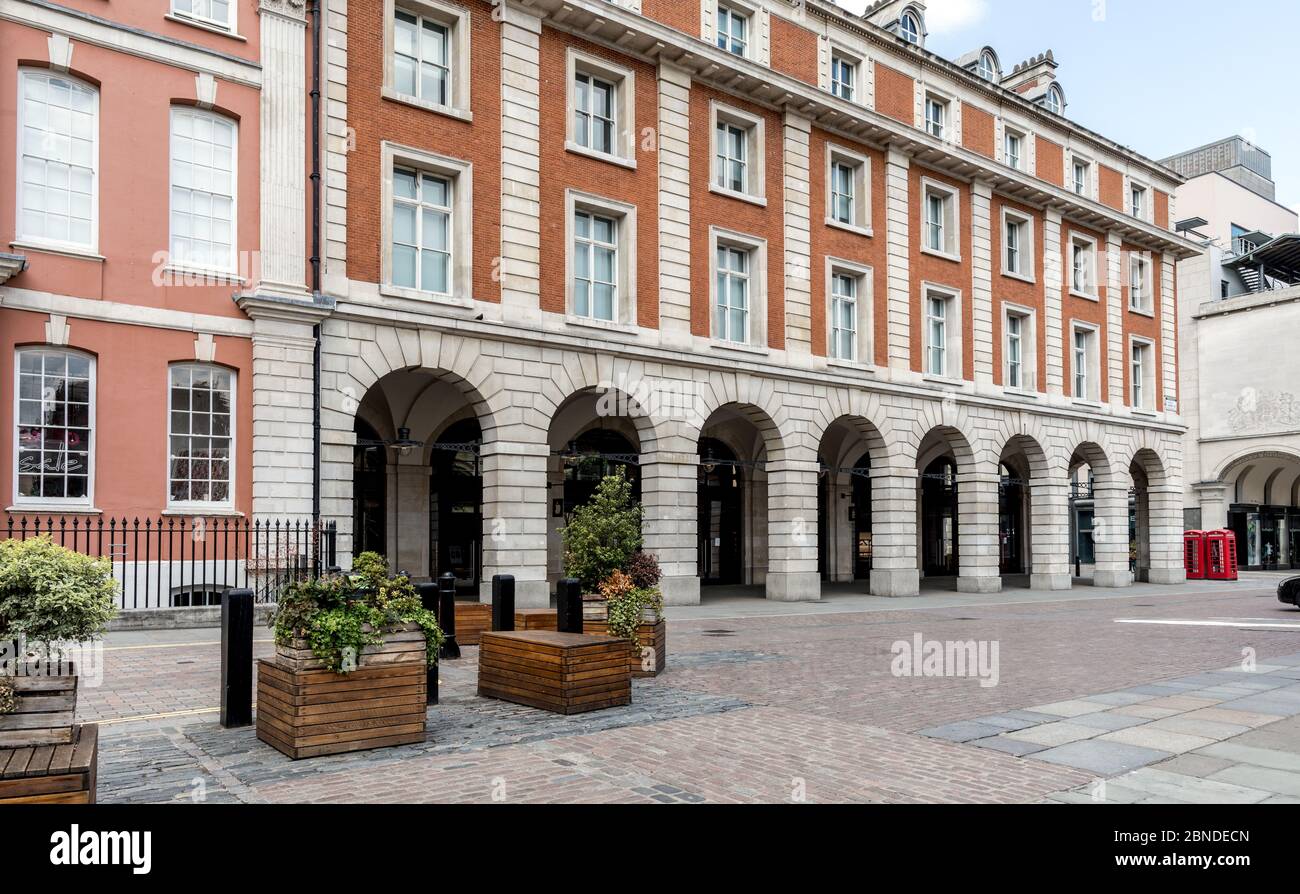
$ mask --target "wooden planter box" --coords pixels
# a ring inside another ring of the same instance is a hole
[[[38,673],[22,673],[11,678],[17,695],[17,705],[14,712],[0,717],[0,748],[15,748],[29,746],[64,745],[73,743],[73,726],[78,685],[74,667],[70,662],[60,668],[60,675],[49,676]]]
[[[312,655],[305,642],[297,641],[290,647],[278,647],[275,659],[258,661],[256,728],[258,738],[293,759],[423,742],[425,738],[427,701],[427,670],[424,634],[415,624],[385,632],[385,644],[363,648],[356,670],[344,675],[323,670],[323,663]]]
[[[627,641],[612,638],[544,631],[485,632],[480,644],[478,694],[566,715],[631,704],[631,682]]]
[[[481,633],[491,630],[492,623],[491,608],[490,604],[456,601],[455,606],[456,636],[457,643],[462,646],[479,646]]]
[[[87,804],[96,802],[98,738],[97,725],[89,724],[71,727],[71,741],[64,744],[5,749],[0,749],[0,804],[62,803]]]
[[[656,622],[643,622],[638,628],[638,642],[642,649],[653,649],[653,668],[648,670],[644,650],[640,656],[634,649],[628,660],[632,677],[656,677],[666,668],[666,621],[661,619]],[[584,619],[583,629],[585,633],[601,636],[609,636],[608,627],[606,621],[591,621]]]
[[[524,631],[533,630],[541,630],[556,631],[558,626],[558,614],[556,609],[534,608],[536,609],[521,609],[516,611],[514,621],[516,630]]]

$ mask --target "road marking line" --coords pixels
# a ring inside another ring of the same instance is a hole
[[[146,644],[104,647],[103,651],[108,652],[136,650],[164,649],[173,648],[211,646],[221,646],[221,641],[205,641],[200,642],[165,643],[161,644]],[[253,644],[267,644],[272,643],[273,639],[255,639]]]
[[[101,726],[140,721],[163,719],[174,717],[187,716],[220,712],[220,707],[201,708],[132,716],[94,721]]]
[[[1293,629],[1300,630],[1300,623],[1263,622],[1246,620],[1232,621],[1207,620],[1145,619],[1115,619],[1115,623],[1178,626],[1226,627],[1235,628],[1262,628]]]

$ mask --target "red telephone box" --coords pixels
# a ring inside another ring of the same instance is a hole
[[[1206,578],[1205,558],[1206,552],[1206,533],[1202,531],[1186,531],[1184,535],[1184,563],[1187,580],[1202,580]]]
[[[1218,530],[1205,533],[1205,579],[1236,581],[1239,576],[1236,535],[1232,530]]]

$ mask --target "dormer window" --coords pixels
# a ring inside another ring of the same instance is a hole
[[[914,11],[910,10],[904,12],[899,21],[899,32],[901,37],[907,42],[916,45],[920,44],[921,32],[919,19]]]
[[[1052,85],[1043,99],[1043,104],[1047,110],[1057,115],[1063,114],[1064,104],[1063,94],[1059,87]]]
[[[976,70],[979,77],[988,81],[995,81],[997,74],[997,69],[995,61],[991,53],[986,51],[980,55]]]

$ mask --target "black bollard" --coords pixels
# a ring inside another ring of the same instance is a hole
[[[424,608],[437,614],[438,606],[438,586],[430,582],[417,584],[416,588]],[[426,677],[426,700],[428,704],[438,704],[438,667],[436,662],[427,666]]]
[[[251,589],[232,589],[222,594],[221,685],[220,724],[227,728],[247,726],[252,724],[253,673],[253,638],[254,594]]]
[[[511,575],[495,575],[492,581],[492,631],[497,632],[508,632],[514,630],[515,603],[515,578]]]
[[[557,631],[565,633],[583,634],[583,606],[580,580],[569,578],[559,580],[557,591]]]
[[[440,659],[453,660],[461,658],[460,648],[456,640],[455,610],[456,592],[456,576],[449,571],[438,579],[439,622],[444,634],[444,640],[440,655]]]

